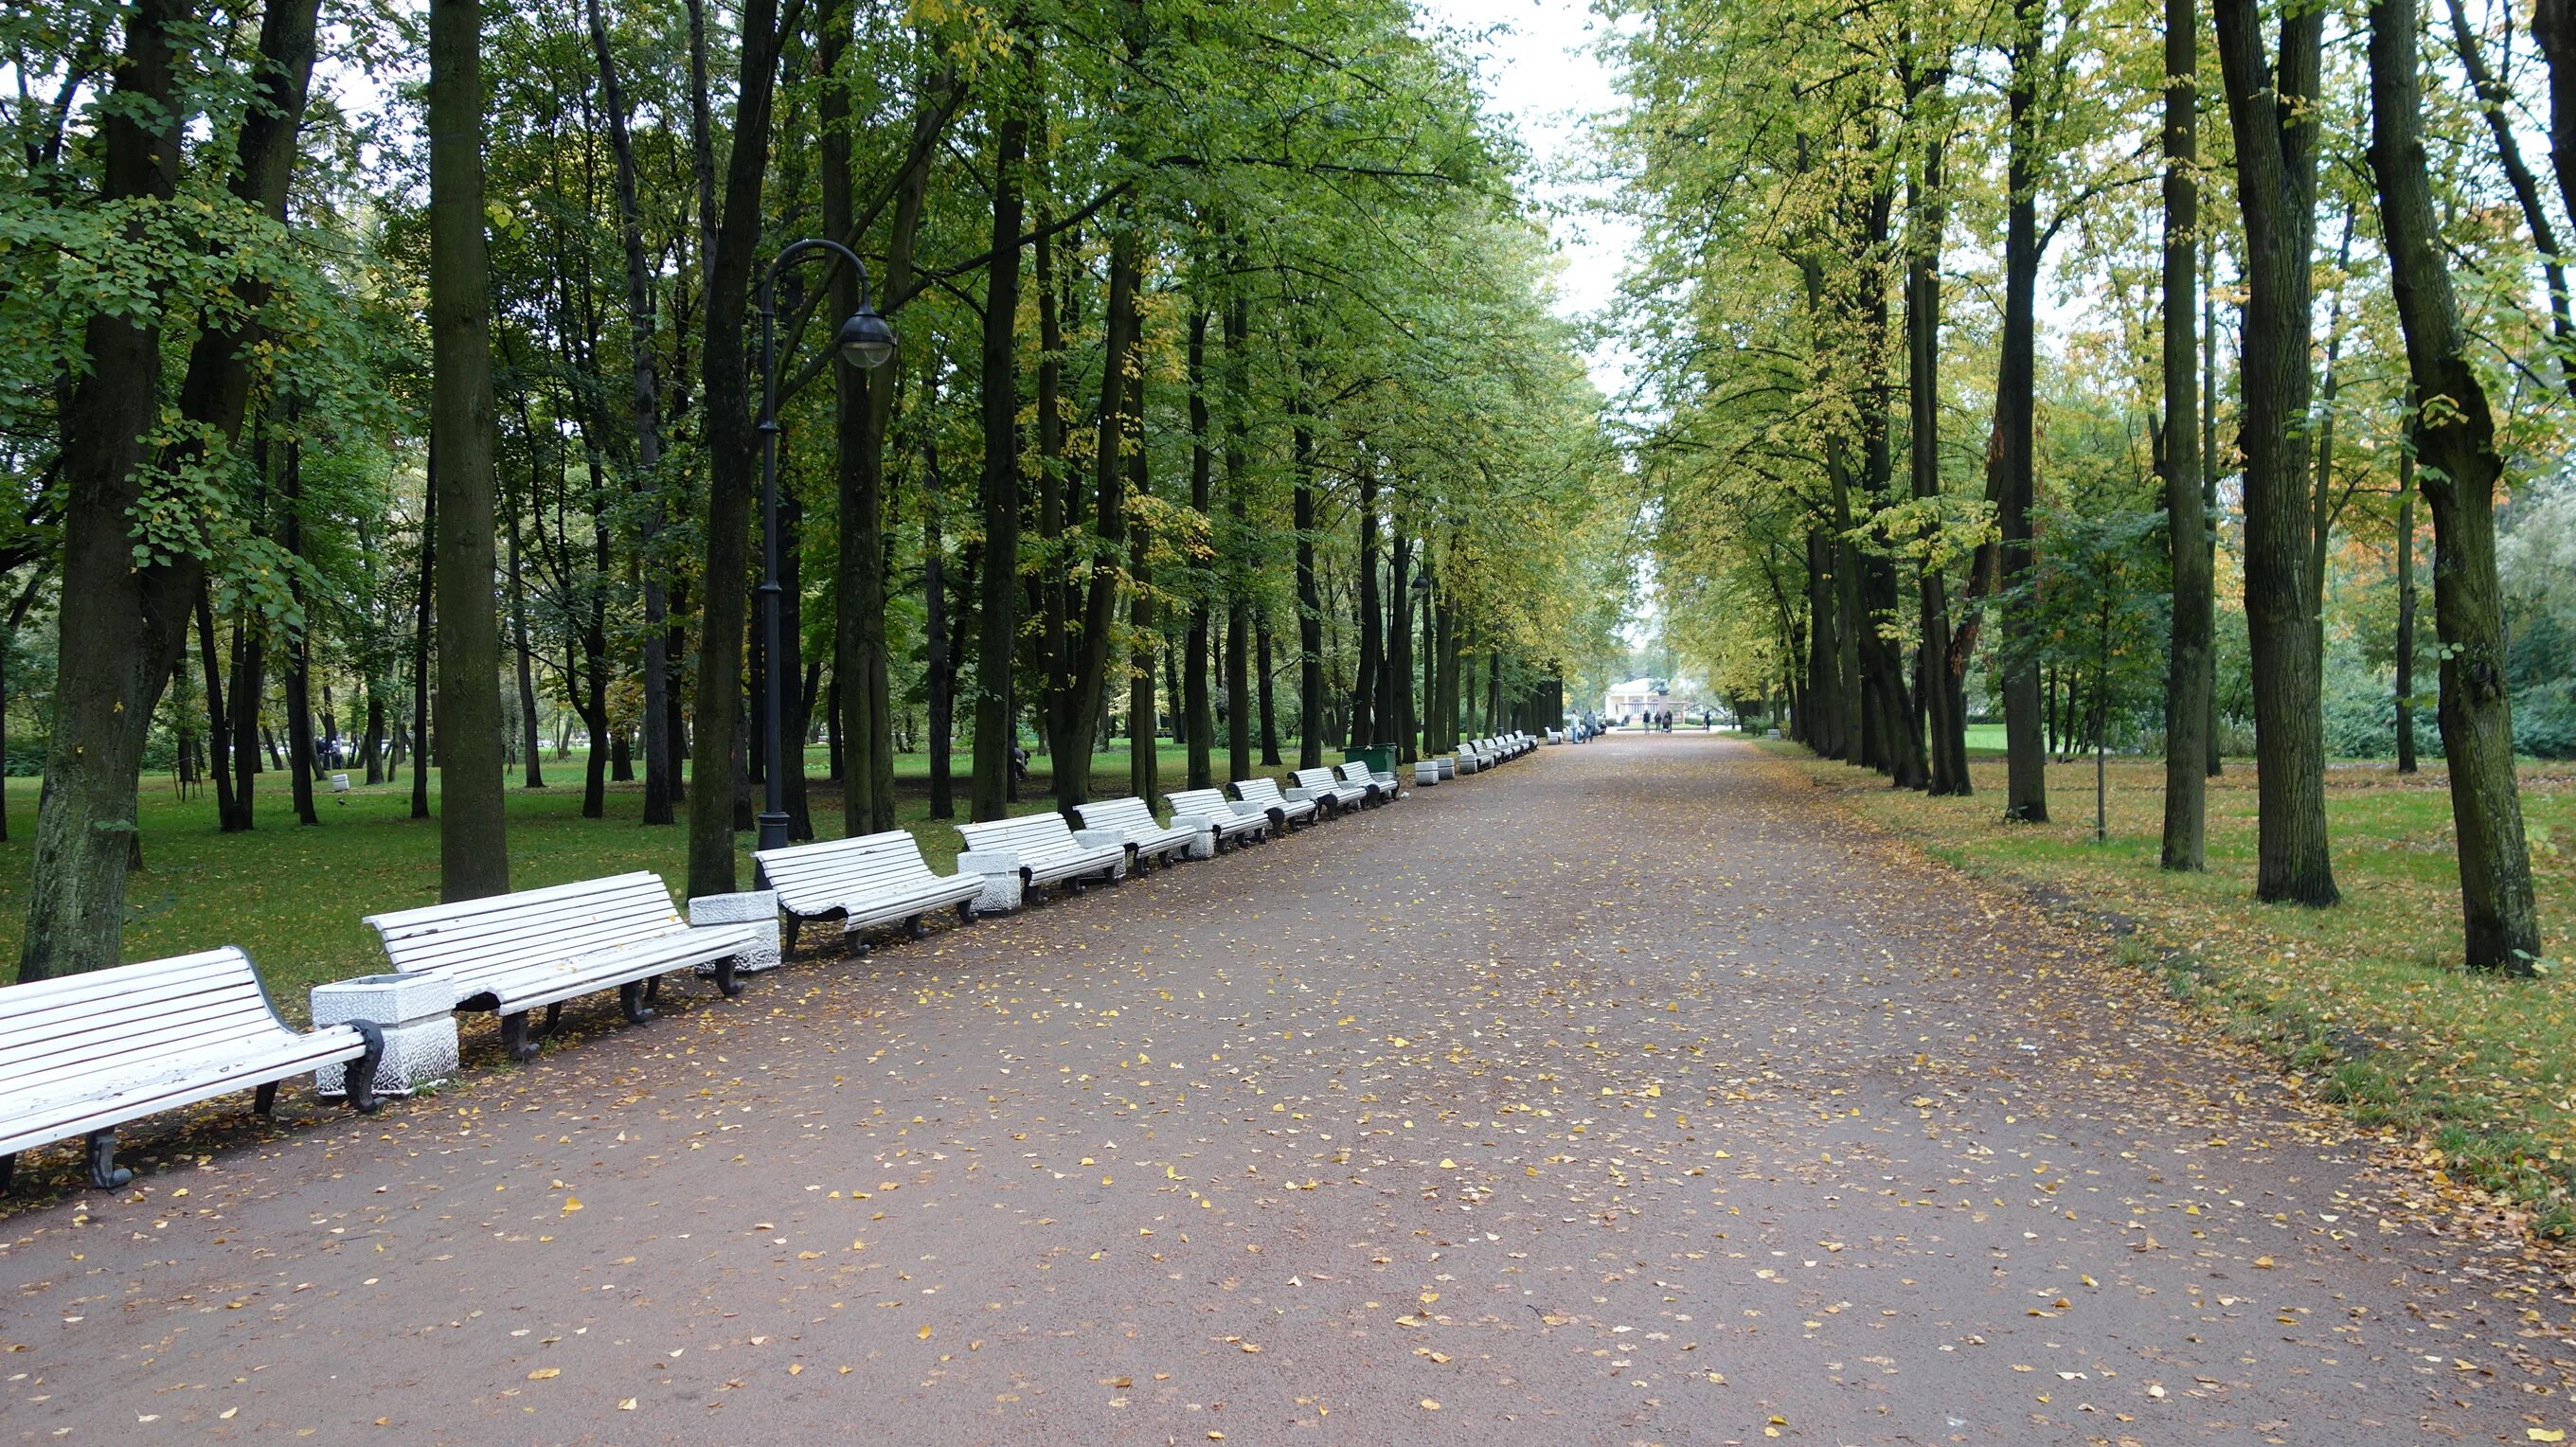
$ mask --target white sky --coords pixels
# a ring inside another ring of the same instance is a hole
[[[1581,179],[1592,162],[1586,151],[1592,120],[1621,104],[1612,73],[1591,49],[1606,29],[1584,0],[1414,0],[1420,14],[1478,38],[1470,41],[1491,113],[1510,124],[1533,156],[1532,194],[1546,212],[1565,263],[1558,284],[1558,312],[1572,318],[1587,318],[1607,305],[1636,237],[1636,228],[1623,218],[1587,211],[1587,203],[1607,199],[1609,188]],[[1603,392],[1615,394],[1626,378],[1625,358],[1616,341],[1604,341],[1590,353],[1590,371]]]

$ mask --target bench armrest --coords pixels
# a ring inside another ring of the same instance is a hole
[[[1125,847],[1131,841],[1127,831],[1115,829],[1083,829],[1073,831],[1075,842],[1086,848],[1113,846]]]
[[[1284,789],[1282,793],[1283,797],[1291,801],[1303,801],[1314,797],[1313,792],[1301,787]]]
[[[1237,815],[1250,815],[1267,816],[1267,806],[1241,800],[1226,801]]]
[[[1021,867],[1018,851],[1000,850],[962,852],[956,857],[957,870],[960,874],[995,875],[1016,875]]]
[[[1212,816],[1197,814],[1184,814],[1173,817],[1171,827],[1189,830],[1193,832],[1203,832],[1221,827],[1221,821]]]

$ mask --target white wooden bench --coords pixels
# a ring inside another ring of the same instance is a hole
[[[907,831],[897,830],[754,853],[768,888],[776,891],[780,907],[794,922],[841,915],[845,941],[855,950],[865,950],[863,930],[900,921],[914,940],[927,934],[926,916],[933,911],[954,907],[961,922],[971,922],[983,881],[973,874],[935,875],[923,860],[917,840]]]
[[[1144,799],[1131,796],[1094,801],[1075,808],[1087,832],[1121,833],[1132,850],[1133,864],[1141,873],[1154,858],[1167,861],[1188,851],[1193,844],[1211,831],[1207,825],[1189,826],[1176,817],[1172,827],[1161,826]]]
[[[1554,728],[1548,728],[1545,732],[1546,743],[1550,745],[1559,745],[1566,742],[1566,736],[1561,730]]]
[[[637,1024],[652,1017],[644,985],[668,974],[711,963],[719,988],[728,998],[742,992],[734,968],[737,957],[756,946],[759,926],[750,924],[692,926],[675,911],[668,890],[656,874],[641,872],[372,916],[364,921],[376,929],[396,971],[439,976],[454,990],[454,1009],[491,1011],[499,1015],[503,1044],[513,1059],[525,1061],[536,1053],[526,1012],[544,1005],[550,1031],[565,1000],[615,987],[626,1019]]]
[[[1311,821],[1316,817],[1319,806],[1315,800],[1284,795],[1276,781],[1266,778],[1252,778],[1237,781],[1232,785],[1239,800],[1265,811],[1277,832],[1285,833],[1300,821]]]
[[[1173,791],[1165,796],[1172,811],[1175,826],[1194,823],[1214,829],[1218,850],[1228,841],[1260,841],[1271,827],[1267,811],[1252,805],[1227,800],[1218,788]]]
[[[1329,800],[1336,812],[1362,807],[1370,803],[1374,788],[1373,784],[1354,785],[1344,780],[1330,767],[1293,770],[1292,776],[1296,781],[1296,791],[1287,795],[1292,798],[1302,796],[1320,801]]]
[[[1365,761],[1350,761],[1338,767],[1337,773],[1346,782],[1367,787],[1371,792],[1372,802],[1379,803],[1391,802],[1404,796],[1393,772],[1381,773],[1370,770]]]
[[[90,1184],[109,1190],[131,1181],[132,1172],[114,1165],[117,1125],[246,1088],[255,1089],[254,1110],[270,1113],[280,1080],[347,1061],[348,1100],[363,1113],[376,1110],[373,1082],[384,1039],[373,1022],[356,1021],[298,1033],[279,1017],[247,955],[235,947],[122,966],[0,989],[0,1190],[7,1189],[20,1151],[84,1135]]]
[[[1455,773],[1460,776],[1468,776],[1492,766],[1477,741],[1466,741],[1458,745],[1454,752]]]
[[[1008,876],[1014,883],[1010,893],[1014,904],[1027,893],[1061,882],[1073,893],[1079,893],[1091,878],[1114,882],[1124,876],[1130,848],[1123,834],[1088,829],[1075,833],[1058,814],[1051,811],[1000,820],[956,825],[966,849],[957,860],[960,873],[990,877]],[[992,891],[976,905],[979,910],[991,908]]]

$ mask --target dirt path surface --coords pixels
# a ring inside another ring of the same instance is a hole
[[[685,989],[657,1023],[623,1029],[594,1008],[572,1047],[361,1123],[312,1110],[305,1126],[0,1223],[0,1437],[11,1440],[648,1441],[1754,1443],[2511,1441],[2575,1426],[2505,1245],[2438,1236],[2390,1207],[2391,1188],[2251,1059],[2202,1042],[2127,972],[2039,918],[1856,828],[1744,745],[1680,734],[1559,749],[1274,843],[842,963],[801,963],[728,1004]]]

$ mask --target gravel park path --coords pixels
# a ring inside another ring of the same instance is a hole
[[[2566,1306],[2520,1245],[2407,1206],[2429,1192],[2077,934],[1865,831],[1745,744],[1677,734],[1560,748],[1275,842],[846,961],[804,960],[728,1002],[682,987],[649,1026],[616,1025],[613,996],[574,1013],[568,1043],[522,1069],[496,1066],[488,1019],[468,1023],[475,1064],[461,1085],[362,1122],[290,1096],[275,1125],[131,1132],[135,1187],[25,1208],[0,1223],[0,1438],[15,1441],[1206,1443],[2528,1442],[2576,1428],[2543,1320]],[[61,1148],[27,1161],[39,1189],[72,1169]]]

